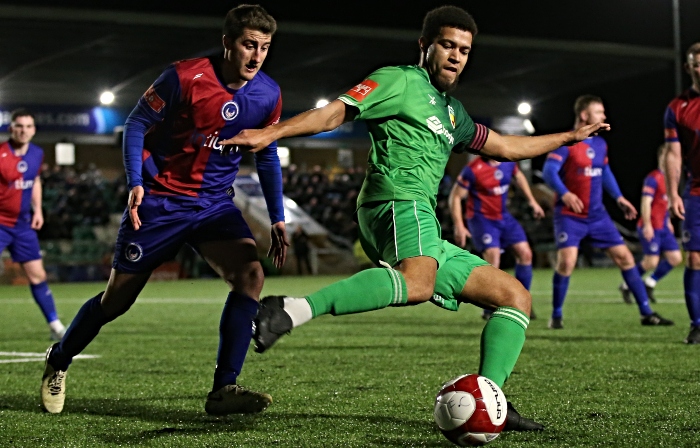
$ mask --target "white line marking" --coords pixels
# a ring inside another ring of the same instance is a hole
[[[45,353],[21,352],[10,352],[0,351],[0,356],[17,357],[12,359],[0,359],[0,364],[5,363],[35,362],[44,362],[45,358]],[[72,359],[91,359],[98,358],[102,355],[77,355]]]

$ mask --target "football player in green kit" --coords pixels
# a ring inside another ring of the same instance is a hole
[[[477,29],[474,19],[460,7],[444,6],[427,12],[419,42],[421,57],[420,64],[382,68],[326,106],[304,112],[290,119],[262,129],[243,131],[233,138],[220,142],[237,150],[259,151],[273,141],[292,136],[311,135],[334,129],[347,121],[364,120],[367,124],[372,145],[365,179],[356,205],[362,248],[378,267],[365,270],[303,298],[272,296],[264,298],[257,318],[254,338],[257,353],[265,351],[282,335],[316,317],[325,314],[339,315],[363,312],[399,305],[415,304],[430,300],[446,309],[457,310],[461,302],[468,302],[496,310],[482,331],[479,373],[502,387],[513,369],[523,346],[531,308],[531,295],[514,277],[493,267],[478,257],[442,239],[435,211],[438,186],[451,153],[468,151],[501,160],[520,160],[546,153],[568,143],[580,141],[601,130],[608,130],[610,125],[598,123],[573,131],[536,137],[502,136],[473,121],[459,101],[450,96],[467,61]],[[540,430],[543,426],[519,415],[509,403],[506,430]]]

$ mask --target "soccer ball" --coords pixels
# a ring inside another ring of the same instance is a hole
[[[442,386],[436,397],[434,412],[434,418],[445,437],[457,445],[462,446],[479,446],[490,442],[499,436],[505,425],[507,412],[507,404],[506,399],[499,386],[487,378],[476,374],[466,374],[449,381]]]

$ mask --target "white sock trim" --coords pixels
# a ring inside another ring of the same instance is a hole
[[[284,297],[284,311],[291,317],[292,321],[293,327],[297,327],[309,321],[313,318],[312,310],[308,302],[305,298],[298,298]]]

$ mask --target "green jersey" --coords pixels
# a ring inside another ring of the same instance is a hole
[[[367,79],[339,97],[341,101],[357,108],[359,112],[355,119],[366,121],[372,145],[369,156],[367,173],[358,200],[358,206],[374,201],[413,200],[429,203],[435,209],[437,201],[437,190],[453,147],[459,144],[465,145],[477,150],[482,147],[489,130],[474,123],[458,100],[436,89],[431,83],[426,70],[416,65],[381,68],[370,75]]]

